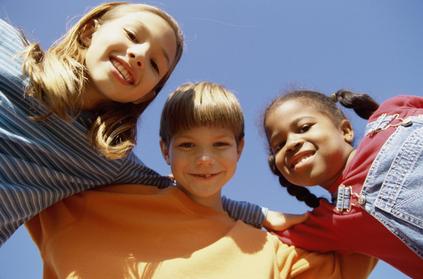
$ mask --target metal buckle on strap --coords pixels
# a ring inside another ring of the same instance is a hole
[[[336,201],[335,211],[339,213],[348,212],[351,210],[351,201],[352,187],[341,184],[338,188],[337,194]]]
[[[346,186],[342,184],[338,186],[338,189],[336,199],[336,203],[334,211],[339,214],[351,212],[352,206],[362,206],[366,203],[366,199],[364,195],[361,193],[362,194],[353,193],[352,188],[351,186]]]

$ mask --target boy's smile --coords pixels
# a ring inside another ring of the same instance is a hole
[[[243,142],[238,145],[235,139],[234,133],[230,129],[217,127],[198,127],[179,132],[173,136],[168,147],[161,141],[161,145],[164,156],[167,162],[171,165],[172,173],[179,187],[193,199],[205,205],[210,205],[216,201],[220,201],[220,192],[222,188],[234,174],[242,148]]]

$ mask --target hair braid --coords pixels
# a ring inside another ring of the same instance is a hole
[[[276,167],[274,155],[272,154],[273,155],[269,155],[268,161],[270,168],[274,174],[276,174],[279,178],[279,182],[281,186],[286,188],[288,193],[293,196],[298,200],[305,203],[308,207],[315,208],[319,206],[319,202],[321,198],[318,197],[312,193],[305,187],[298,186],[293,184],[286,180]]]
[[[379,106],[377,102],[367,94],[357,93],[352,92],[347,90],[342,89],[332,94],[333,101],[338,102],[344,107],[353,109],[361,118],[367,119],[377,110]]]

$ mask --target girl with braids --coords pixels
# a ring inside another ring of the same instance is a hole
[[[16,29],[0,19],[0,246],[22,224],[44,209],[69,196],[100,185],[123,183],[139,183],[162,187],[170,186],[173,182],[167,177],[161,176],[143,164],[132,152],[135,143],[137,119],[160,91],[172,73],[182,54],[183,40],[181,31],[175,20],[165,12],[154,6],[121,2],[102,3],[88,12],[58,41],[44,53],[36,42],[29,44]],[[234,218],[241,218],[259,227],[263,219],[260,207],[246,203],[238,203],[225,199],[224,204]]]
[[[294,91],[275,99],[265,111],[263,123],[269,146],[269,163],[272,170],[279,178],[281,185],[287,188],[289,193],[313,208],[306,221],[278,234],[284,242],[303,248],[319,252],[332,251],[356,252],[380,258],[413,278],[423,278],[423,98],[414,96],[400,96],[387,100],[379,106],[369,95],[340,90],[330,97],[320,93],[311,91]],[[352,108],[361,117],[369,120],[365,135],[356,149],[353,146],[354,132],[349,121],[337,106],[337,102],[348,108]],[[319,185],[332,193],[333,203],[319,199],[305,187]]]

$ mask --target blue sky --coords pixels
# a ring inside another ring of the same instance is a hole
[[[282,90],[293,88],[308,88],[328,93],[344,88],[370,93],[378,102],[399,94],[422,95],[423,46],[422,19],[423,2],[416,0],[401,1],[397,0],[357,0],[353,1],[335,0],[306,1],[302,0],[240,0],[222,1],[202,0],[144,1],[163,8],[176,18],[184,31],[186,39],[186,50],[175,72],[161,94],[147,110],[140,121],[139,136],[136,152],[147,165],[164,174],[170,173],[168,167],[161,158],[158,142],[159,115],[166,96],[180,84],[189,81],[209,80],[223,84],[236,93],[244,109],[246,117],[246,146],[238,167],[237,174],[224,190],[225,195],[238,200],[246,200],[277,210],[288,212],[302,212],[308,209],[292,198],[281,188],[267,166],[265,140],[260,129],[261,114],[266,104]],[[33,1],[15,0],[2,0],[0,6],[0,17],[23,29],[30,40],[39,41],[45,49],[63,34],[72,20],[103,1],[85,0],[68,0],[64,1],[42,0]],[[0,250],[0,279],[41,278],[42,267],[38,252],[22,227]],[[369,278],[409,278],[381,261]],[[352,120],[358,136],[362,134],[364,122],[352,115]]]

